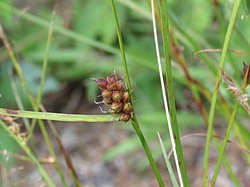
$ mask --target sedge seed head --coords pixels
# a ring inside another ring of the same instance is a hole
[[[107,82],[109,83],[113,83],[117,81],[118,79],[117,75],[114,73],[116,72],[113,73],[109,76],[107,78]]]
[[[126,122],[130,120],[132,116],[131,115],[131,114],[122,113],[119,119],[121,121]]]
[[[98,87],[102,90],[106,89],[106,87],[108,83],[106,79],[99,79],[95,80],[95,81]]]
[[[120,102],[122,99],[122,94],[123,96],[122,92],[118,91],[113,91],[112,96],[112,100],[116,102]]]
[[[111,110],[115,113],[117,114],[121,112],[123,108],[123,104],[119,102],[113,102],[111,105]]]
[[[124,91],[125,87],[124,82],[122,80],[118,80],[116,83],[116,87],[118,91]]]
[[[129,114],[133,112],[133,108],[131,104],[132,103],[125,103],[123,107],[123,112]]]
[[[110,106],[112,103],[113,102],[112,99],[103,99],[103,101],[102,101],[106,106]]]
[[[112,91],[106,90],[106,89],[102,91],[102,95],[103,99],[107,100],[111,100],[112,95]]]
[[[123,92],[123,98],[122,98],[124,103],[128,103],[130,100],[129,92],[127,91],[125,92]]]
[[[108,83],[106,87],[108,89],[106,90],[112,91],[116,90],[116,83],[114,82],[110,83]]]

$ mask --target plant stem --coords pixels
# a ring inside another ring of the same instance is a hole
[[[161,147],[163,154],[164,159],[166,163],[166,167],[168,168],[168,171],[170,175],[171,181],[174,187],[179,187],[178,183],[175,176],[173,169],[168,157],[166,149],[164,146],[164,143],[163,143],[159,132],[157,132],[158,137]]]
[[[208,172],[208,163],[210,147],[211,140],[213,129],[213,125],[215,110],[215,108],[217,100],[219,88],[221,82],[222,74],[220,70],[219,70],[217,75],[216,84],[214,88],[214,92],[213,92],[211,105],[209,115],[209,125],[207,131],[207,135],[205,148],[204,163],[204,167],[203,186],[205,187],[207,186],[208,178],[207,174]],[[223,69],[228,48],[230,39],[232,32],[233,28],[236,18],[238,10],[241,0],[236,0],[234,5],[231,17],[228,26],[226,34],[225,39],[223,46],[222,53],[219,66],[220,69]]]
[[[135,110],[134,110],[134,114],[132,119],[131,119],[133,127],[141,142],[144,150],[147,156],[153,171],[160,187],[165,187],[165,185],[158,168],[153,157],[148,145],[141,130],[138,122],[136,117],[136,113]],[[128,89],[130,95],[131,101],[131,103],[134,109],[134,101],[134,99],[133,98],[131,86],[129,74],[127,64],[126,58],[124,50],[123,42],[121,34],[121,30],[119,24],[118,18],[115,5],[114,0],[110,0],[111,5],[113,13],[115,20],[116,25],[117,33],[120,49],[120,50],[122,57],[123,66],[127,83]]]
[[[180,180],[180,185],[183,186],[188,187],[189,183],[187,173],[181,142],[179,132],[177,118],[176,114],[175,99],[173,80],[172,71],[171,57],[170,42],[169,25],[168,12],[167,8],[168,8],[166,0],[160,0],[160,12],[162,19],[161,18],[162,32],[163,44],[165,61],[166,67],[165,72],[166,70],[166,78],[168,90],[167,92],[169,105],[169,110],[171,118],[171,124],[167,124],[172,126],[168,128],[172,130],[169,132],[173,131],[173,135],[170,134],[172,140],[176,146],[177,147],[173,148],[174,152],[176,158],[177,170],[180,176],[179,178]]]
[[[226,134],[223,141],[222,146],[221,145],[220,150],[217,163],[216,164],[216,165],[212,179],[211,183],[211,187],[214,187],[215,185],[216,180],[220,170],[221,165],[223,160],[226,147],[228,139],[229,139],[230,133],[233,127],[235,118],[239,107],[239,103],[237,102],[235,106],[232,114],[230,120],[226,133]]]
[[[118,121],[119,117],[118,115],[92,115],[72,114],[55,113],[45,112],[40,112],[28,111],[16,110],[12,110],[8,109],[0,108],[0,114],[3,115],[16,117],[23,118],[39,119],[44,120],[64,121],[71,122],[109,122]]]

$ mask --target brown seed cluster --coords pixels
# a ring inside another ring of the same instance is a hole
[[[106,78],[103,78],[95,80],[95,81],[97,85],[102,91],[102,101],[97,103],[97,104],[102,103],[110,107],[110,112],[113,113],[117,114],[121,114],[120,119],[118,120],[125,122],[129,121],[131,119],[133,111],[133,108],[130,102],[130,98],[128,90],[126,88],[124,80],[119,78],[118,77],[115,72]]]

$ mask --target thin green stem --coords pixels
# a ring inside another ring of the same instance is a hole
[[[224,156],[225,151],[228,140],[232,129],[234,124],[234,122],[236,115],[237,112],[239,107],[239,103],[237,102],[235,106],[232,114],[230,120],[226,133],[226,134],[223,141],[222,146],[221,145],[220,150],[217,163],[216,164],[216,165],[212,179],[211,184],[212,187],[214,187],[216,182],[217,177],[219,173]]]
[[[148,145],[141,130],[138,122],[136,117],[136,113],[134,110],[134,114],[132,120],[131,119],[132,123],[134,129],[142,144],[144,150],[147,156],[150,163],[152,169],[154,173],[160,187],[165,187],[165,185],[158,168],[153,157]],[[119,23],[115,5],[114,0],[110,0],[111,5],[113,13],[115,20],[116,25],[117,33],[120,49],[120,50],[122,57],[123,66],[125,73],[126,80],[128,88],[129,93],[131,98],[131,103],[133,107],[134,105],[134,100],[133,98],[131,86],[129,74],[127,64],[123,43],[120,26]]]
[[[135,116],[134,116],[132,120],[132,124],[134,129],[142,144],[144,150],[147,156],[150,163],[152,169],[154,173],[160,187],[165,187],[165,184],[162,178],[159,170],[156,164],[149,147],[143,134],[141,130],[137,120]]]
[[[53,12],[51,17],[51,21],[49,26],[48,33],[47,41],[46,45],[44,58],[42,70],[40,81],[40,84],[38,93],[37,100],[36,99],[37,104],[34,109],[35,112],[39,111],[39,107],[42,101],[42,97],[43,93],[44,83],[46,75],[46,72],[48,64],[48,54],[50,49],[52,37],[54,26],[54,22],[55,12]],[[35,118],[32,122],[30,131],[27,140],[29,140],[32,136],[33,131],[35,127],[36,121],[36,119]]]
[[[216,83],[212,97],[212,100],[209,115],[209,124],[207,132],[206,144],[205,147],[204,166],[204,170],[203,183],[204,187],[208,186],[207,185],[208,179],[207,172],[208,174],[208,163],[210,147],[211,140],[212,134],[213,125],[215,110],[215,108],[217,100],[219,88],[221,82],[222,74],[220,70],[219,69],[217,76]],[[223,46],[222,53],[220,61],[219,68],[221,69],[224,67],[225,61],[226,56],[229,44],[229,43],[233,29],[233,28],[236,18],[238,10],[241,0],[236,0],[234,6],[230,20],[227,30],[224,43]]]
[[[52,15],[50,24],[48,32],[48,36],[46,45],[44,59],[43,64],[41,77],[40,82],[39,93],[38,91],[37,102],[36,111],[38,110],[41,103],[42,103],[42,99],[44,86],[45,79],[48,65],[48,56],[51,44],[53,31],[54,27],[54,24],[55,12],[53,12]]]
[[[35,112],[39,111],[39,107],[42,102],[42,97],[43,93],[44,83],[46,75],[46,72],[48,64],[48,54],[50,49],[52,37],[53,30],[54,26],[54,22],[55,12],[53,12],[51,19],[51,20],[48,33],[47,41],[46,45],[44,58],[42,70],[41,76],[39,89],[37,99],[37,104],[34,109]],[[36,123],[36,119],[32,120],[31,129],[29,133],[28,140],[32,137],[32,134]]]
[[[11,81],[11,85],[15,100],[16,100],[17,105],[19,109],[24,110],[24,107],[21,99],[17,90],[16,84],[13,77],[12,73],[10,71],[9,76]],[[23,118],[24,125],[27,130],[29,131],[30,129],[30,122],[27,120],[29,119]]]
[[[12,110],[8,109],[0,108],[0,114],[3,115],[16,117],[23,118],[39,119],[44,120],[64,121],[71,122],[111,122],[118,121],[119,117],[118,115],[92,115],[72,114],[55,113],[45,112],[40,112],[28,111],[16,110]]]
[[[115,4],[113,0],[110,0],[113,13],[115,20],[116,27],[118,40],[120,48],[120,50],[122,58],[123,66],[125,73],[126,76],[125,76],[128,88],[129,93],[131,97],[133,96],[132,93],[131,85],[128,69],[125,55],[123,43],[121,31],[119,23],[117,14]],[[132,105],[133,103],[133,97],[132,99]]]
[[[167,92],[169,105],[169,109],[171,118],[171,127],[174,135],[174,139],[176,147],[176,152],[177,156],[183,183],[184,186],[187,187],[189,186],[189,184],[186,167],[180,138],[177,119],[176,113],[175,100],[174,87],[173,83],[172,68],[170,52],[170,46],[169,21],[168,17],[167,4],[166,0],[160,0],[160,11],[162,19],[161,18],[162,29],[162,33],[164,52],[165,61],[166,67],[165,72],[166,70],[166,78],[168,90]]]
[[[170,175],[171,181],[174,187],[179,187],[178,183],[175,176],[173,169],[168,157],[166,149],[162,140],[159,132],[157,132],[158,137],[161,147],[165,162],[166,162],[166,166],[168,169],[168,171]]]
[[[32,152],[26,144],[22,142],[23,141],[9,131],[8,127],[0,120],[0,124],[13,138],[19,145],[24,151],[28,156],[29,158],[37,167],[44,180],[45,180],[49,187],[56,187],[56,185],[54,184],[49,176],[42,166],[36,158]]]

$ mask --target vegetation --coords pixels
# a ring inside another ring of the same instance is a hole
[[[73,163],[71,152],[66,149],[58,131],[52,121],[60,121],[58,127],[64,128],[67,122],[79,122],[72,125],[84,128],[98,124],[103,124],[103,128],[107,128],[106,121],[117,130],[121,130],[131,133],[125,139],[105,152],[101,152],[103,162],[109,162],[123,155],[134,155],[136,151],[143,149],[146,154],[135,167],[142,169],[151,168],[159,186],[206,186],[227,185],[218,182],[222,177],[232,186],[245,186],[244,178],[247,178],[247,173],[241,173],[239,163],[248,169],[250,165],[249,93],[250,73],[249,53],[250,42],[247,36],[250,32],[249,19],[250,4],[246,1],[203,1],[193,0],[187,1],[157,0],[153,1],[109,0],[81,0],[54,2],[4,0],[0,2],[0,38],[1,42],[0,59],[0,155],[1,168],[6,172],[19,160],[33,162],[47,186],[70,186],[73,182],[75,186],[87,185],[88,181],[83,182],[79,173]],[[40,150],[35,150],[37,142],[46,144],[51,160],[41,161]],[[202,153],[190,152],[191,148],[186,145],[188,139],[196,142],[191,147],[202,146]],[[52,165],[60,179],[56,181],[46,168],[45,163]],[[2,175],[3,186],[15,186],[12,180]],[[105,113],[105,106],[101,105],[101,110],[97,112],[98,105],[93,103],[106,104],[108,108]],[[57,153],[57,147],[66,164],[64,166]],[[160,165],[161,160],[165,160],[166,168]],[[239,162],[233,162],[233,157],[241,158]],[[201,171],[198,176],[194,172],[197,167]],[[195,160],[200,164],[193,166],[191,160]],[[241,150],[231,154],[227,153],[234,149]],[[164,177],[166,170],[169,174],[168,180]],[[36,138],[40,131],[43,138]],[[50,97],[57,98],[51,104]],[[81,112],[82,107],[90,109]],[[222,175],[222,169],[228,173]],[[50,108],[50,112],[45,111]],[[237,166],[238,170],[233,169]]]

